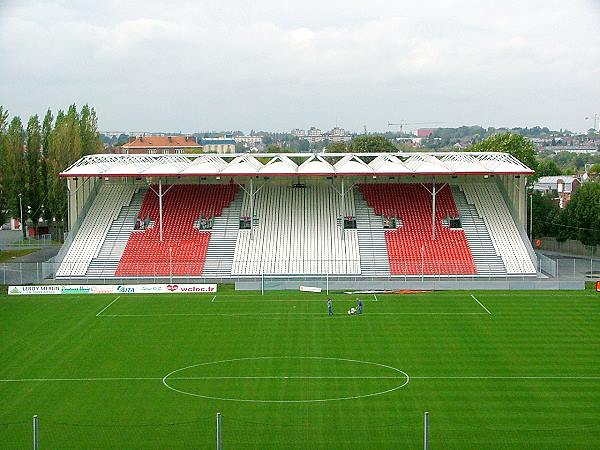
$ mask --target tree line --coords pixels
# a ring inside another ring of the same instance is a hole
[[[65,181],[57,177],[59,173],[82,156],[101,152],[103,147],[98,130],[96,110],[86,104],[79,111],[74,103],[66,111],[60,110],[55,115],[49,108],[41,120],[37,114],[32,115],[25,124],[19,116],[10,117],[9,111],[0,105],[0,224],[4,223],[11,218],[18,218],[21,222],[38,228],[40,220],[44,220],[56,230],[64,228],[67,212],[67,190]]]

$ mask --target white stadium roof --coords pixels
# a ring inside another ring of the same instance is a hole
[[[427,175],[491,175],[495,174],[522,175],[532,174],[534,172],[510,154],[490,152],[481,153],[469,152],[409,153],[398,152],[394,153],[294,153],[227,154],[100,154],[84,156],[60,174],[61,177],[150,177],[183,176],[363,176],[389,175],[394,176]]]

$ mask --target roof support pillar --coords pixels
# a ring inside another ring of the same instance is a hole
[[[433,177],[432,182],[432,241],[435,241],[436,237],[436,225],[435,221],[436,213],[436,197],[437,193],[436,188],[436,182],[435,177]]]
[[[342,241],[345,241],[345,228],[344,230],[345,222],[345,216],[346,218],[345,211],[345,188],[344,177],[341,177],[341,197],[340,195],[341,202],[341,206],[340,210],[342,215]]]
[[[159,239],[161,243],[163,240],[163,198],[166,194],[173,186],[172,183],[164,192],[163,189],[162,182],[162,178],[159,177],[158,186],[158,192],[154,190],[153,186],[149,186],[149,189],[157,195],[159,200]]]
[[[159,178],[159,195],[158,193],[159,201],[159,230],[160,242],[163,242],[163,199],[162,184],[162,180],[163,179]]]
[[[253,240],[254,238],[254,231],[253,233],[254,226],[253,221],[254,223],[254,194],[253,177],[250,177],[250,187],[249,185],[250,193],[250,227],[250,239]]]

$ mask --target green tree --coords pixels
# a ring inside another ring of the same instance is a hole
[[[554,237],[557,233],[557,223],[559,223],[561,211],[557,202],[551,193],[545,194],[536,191],[533,193],[532,204],[533,211],[532,216],[532,233],[534,238],[545,237]]]
[[[599,175],[600,173],[600,163],[596,163],[592,165],[589,170],[589,174],[594,175]]]
[[[468,148],[468,151],[477,152],[499,152],[508,153],[520,160],[523,164],[536,171],[538,163],[536,157],[535,145],[528,139],[518,134],[508,132],[500,134],[495,134]]]
[[[25,220],[21,216],[20,209],[19,194],[24,193],[24,181],[23,170],[25,139],[25,134],[20,117],[16,116],[10,122],[5,139],[3,164],[2,169],[4,173],[4,187],[7,203],[8,214],[13,217],[18,217],[21,222]],[[23,210],[27,209],[25,204]]]
[[[536,176],[540,177],[545,176],[558,176],[562,174],[560,169],[554,160],[550,159],[544,159],[539,162],[538,167],[536,171]]]
[[[0,104],[0,168],[3,170],[0,170],[0,226],[5,223],[8,218],[8,204],[5,184],[8,173],[3,169],[5,166],[5,157],[8,150],[8,143],[6,139],[6,128],[8,121],[9,113]]]
[[[44,195],[42,213],[44,218],[48,223],[51,219],[50,207],[48,208],[48,164],[48,151],[50,144],[51,135],[53,130],[53,116],[51,110],[48,109],[44,117],[41,134],[42,154],[40,173],[40,181],[41,191]]]
[[[353,138],[348,145],[348,151],[355,153],[364,153],[387,152],[394,152],[398,150],[389,140],[382,136],[362,135]]]
[[[308,140],[304,139],[300,139],[298,148],[300,152],[309,152],[310,150],[310,143]]]
[[[331,142],[326,148],[326,152],[331,153],[344,153],[348,151],[348,147],[346,142]]]
[[[565,226],[561,233],[562,238],[567,237],[578,240],[587,245],[597,245],[600,241],[600,183],[589,182],[581,185],[573,195],[563,214],[565,220],[561,220],[561,224]]]
[[[43,192],[41,163],[42,159],[42,144],[41,127],[38,116],[34,115],[28,121],[26,132],[26,140],[24,182],[24,186],[26,203],[30,212],[27,216],[32,220],[37,232],[37,230],[42,211]]]
[[[90,108],[86,103],[81,109],[80,120],[81,147],[82,155],[86,155],[98,153],[102,150],[103,147],[97,125],[97,117],[94,108]]]
[[[82,145],[80,129],[80,119],[76,109],[75,105],[71,105],[65,115],[62,111],[58,112],[54,128],[50,136],[47,157],[48,176],[47,174],[48,196],[47,202],[53,218],[57,220],[59,228],[64,228],[67,212],[67,202],[68,194],[66,185],[63,179],[59,178],[59,173],[82,156]]]
[[[280,147],[274,144],[271,144],[266,147],[264,151],[267,153],[279,153],[283,152],[283,149]]]

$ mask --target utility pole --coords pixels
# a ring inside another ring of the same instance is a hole
[[[20,212],[20,219],[22,232],[23,236],[23,240],[27,240],[27,232],[26,227],[25,220],[23,216],[22,194],[23,193],[19,193],[18,196],[19,196]]]

